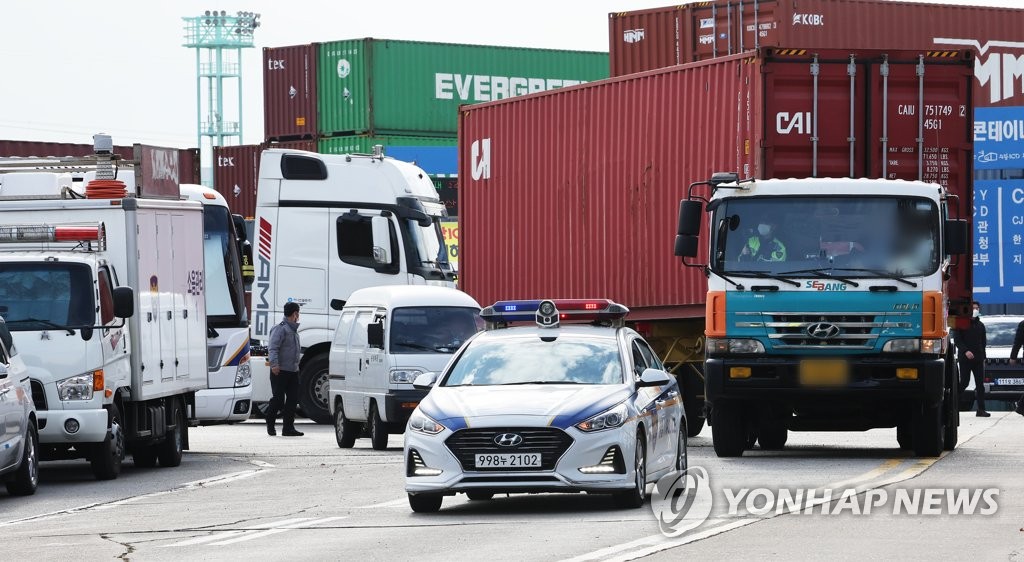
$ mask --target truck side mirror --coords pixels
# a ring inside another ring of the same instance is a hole
[[[119,318],[131,318],[134,314],[134,296],[133,289],[129,287],[118,287],[113,289],[113,295],[114,315]]]
[[[947,255],[961,255],[970,253],[970,235],[967,221],[964,219],[950,219],[945,222],[945,237],[944,242]]]
[[[371,218],[372,243],[373,247],[372,249],[374,261],[379,264],[384,265],[392,263],[390,224],[389,218],[381,216],[375,216]]]
[[[700,228],[702,212],[702,207],[700,201],[687,200],[685,199],[680,201],[679,207],[677,229],[677,235],[697,236],[700,232]]]
[[[255,279],[255,276],[251,243],[247,240],[242,240],[240,244],[241,268],[241,272],[244,284],[248,285],[253,283]]]
[[[342,310],[346,303],[346,301],[341,299],[332,299],[330,302],[330,309],[338,311]]]
[[[231,216],[234,226],[236,236],[240,242],[244,242],[248,240],[246,226],[244,217],[239,214],[232,214]]]
[[[677,235],[675,238],[674,255],[681,258],[694,258],[697,256],[698,248],[698,237],[694,235]]]
[[[383,349],[384,345],[384,326],[383,322],[376,322],[367,325],[367,339],[369,347]]]

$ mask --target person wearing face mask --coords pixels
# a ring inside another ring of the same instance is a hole
[[[958,362],[960,374],[960,390],[965,389],[969,381],[968,377],[973,374],[975,385],[975,394],[977,402],[977,417],[990,417],[985,406],[984,369],[986,355],[987,335],[986,329],[980,318],[980,304],[975,300],[972,304],[973,310],[970,325],[967,329],[954,330],[953,334],[958,352]]]
[[[773,222],[764,221],[757,225],[757,234],[749,237],[739,257],[739,261],[785,261],[787,257],[786,246],[775,236],[775,226]]]

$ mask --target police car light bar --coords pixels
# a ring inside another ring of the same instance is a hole
[[[628,308],[607,299],[550,299],[546,300],[500,301],[482,310],[481,316],[488,324],[535,321],[540,327],[557,327],[561,321],[621,321],[629,312]]]
[[[63,226],[41,225],[12,225],[0,226],[0,243],[65,242],[93,242],[105,243],[105,230],[102,222],[94,225],[67,225]]]

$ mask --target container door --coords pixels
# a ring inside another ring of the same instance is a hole
[[[170,251],[170,245],[161,245],[156,242],[156,216],[152,213],[138,212],[137,217],[140,247],[139,258],[139,282],[137,286],[139,309],[137,313],[139,319],[140,333],[132,335],[140,339],[142,379],[144,386],[154,384],[161,376],[160,302],[160,292],[161,274],[160,267],[162,255]]]
[[[153,241],[154,245],[162,248],[158,265],[159,288],[158,286],[160,338],[159,350],[160,372],[161,382],[173,381],[176,376],[176,328],[174,311],[179,307],[175,307],[175,253],[175,245],[160,241],[173,240],[172,216],[162,213],[156,216],[157,226],[156,237]]]
[[[189,301],[193,299],[189,287],[190,269],[189,253],[194,246],[191,242],[195,242],[194,234],[187,231],[184,215],[176,214],[170,216],[173,239],[179,242],[172,249],[173,287],[171,292],[173,300],[172,321],[175,345],[173,349],[175,379],[189,379],[192,369],[191,358],[197,350],[190,345],[189,324],[196,319],[189,317]],[[205,352],[205,341],[202,348]]]
[[[683,29],[685,30],[680,40],[681,56],[680,62],[683,63],[710,59],[716,57],[740,53],[738,37],[734,37],[734,31],[737,26],[737,11],[731,4],[701,3],[691,5],[685,9],[681,18],[685,23]]]

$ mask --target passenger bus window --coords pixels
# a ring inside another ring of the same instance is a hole
[[[101,321],[102,326],[114,321],[114,311],[113,304],[112,289],[107,268],[100,268],[98,278]]]

